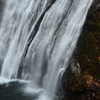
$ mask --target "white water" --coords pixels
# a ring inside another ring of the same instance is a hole
[[[13,79],[17,79],[20,71],[20,76],[22,80],[28,80],[32,81],[29,85],[28,83],[28,88],[30,88],[34,90],[42,89],[45,91],[43,95],[38,98],[45,98],[41,100],[49,100],[49,96],[51,95],[50,100],[54,99],[53,98],[52,96],[56,95],[57,89],[59,86],[61,78],[61,76],[67,67],[69,59],[71,57],[75,47],[83,25],[85,21],[87,13],[93,1],[94,0],[56,0],[50,7],[50,4],[52,0],[5,0],[5,6],[3,18],[1,23],[0,32],[0,65],[2,66],[1,71],[1,77],[4,77],[11,80]],[[49,95],[48,96],[44,96],[45,92]]]

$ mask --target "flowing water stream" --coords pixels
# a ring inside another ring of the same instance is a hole
[[[15,79],[28,81],[27,87],[28,87],[25,91],[25,92],[38,93],[42,91],[42,92],[38,99],[41,100],[53,100],[56,96],[57,91],[60,85],[60,84],[63,72],[64,73],[65,69],[67,69],[69,60],[72,55],[80,34],[87,15],[89,9],[93,1],[94,0],[5,0],[5,5],[1,24],[0,31],[0,59],[1,73],[1,77],[6,79],[9,80],[15,80]]]

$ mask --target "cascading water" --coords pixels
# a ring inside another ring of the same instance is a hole
[[[56,95],[57,89],[59,86],[60,77],[68,66],[68,62],[73,52],[77,42],[79,36],[81,32],[81,29],[85,21],[87,13],[93,1],[94,0],[5,0],[5,7],[1,24],[0,31],[0,65],[2,66],[1,71],[1,77],[4,77],[8,79],[18,79],[19,75],[20,77],[20,81],[21,79],[25,80],[29,80],[32,82],[28,84],[28,87],[34,88],[38,89],[41,88],[46,92],[49,94]]]

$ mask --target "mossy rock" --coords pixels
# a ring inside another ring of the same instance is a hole
[[[86,90],[88,89],[84,88],[85,85],[85,79],[83,83],[82,81],[83,80],[79,80],[86,74],[89,75],[95,78],[96,82],[94,83],[100,84],[100,83],[97,82],[100,82],[100,6],[97,6],[100,4],[100,0],[94,0],[93,4],[90,9],[85,23],[83,29],[83,30],[78,41],[75,51],[73,54],[74,58],[80,63],[82,73],[81,74],[80,78],[76,78],[76,77],[72,75],[71,77],[70,75],[71,79],[71,80],[66,81],[67,79],[67,72],[65,72],[63,79],[63,80],[65,79],[66,80],[62,82],[65,82],[63,87],[64,89],[65,94],[63,100],[100,100],[100,89],[97,89],[97,88],[97,86],[93,85],[93,87],[98,90],[93,92],[92,90],[88,91]],[[76,90],[76,92],[72,92],[72,90],[77,87],[78,91]],[[80,86],[79,82],[80,83],[82,88],[79,88]],[[69,84],[71,83],[71,85],[69,86],[66,86]],[[84,94],[83,91],[81,91],[82,89],[84,90]],[[69,95],[66,95],[66,93],[68,94],[69,92]],[[77,84],[76,87],[75,86],[75,84]],[[74,84],[74,87],[71,86],[73,86]],[[78,93],[79,90],[80,92]],[[84,84],[83,86],[82,84],[83,84]],[[65,88],[67,87],[67,89]],[[81,94],[79,93],[83,93]]]

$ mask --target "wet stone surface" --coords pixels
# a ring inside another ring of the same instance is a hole
[[[64,75],[63,77],[62,84],[64,92],[64,98],[63,96],[62,100],[100,100],[100,2],[99,0],[95,0],[88,14],[85,24],[83,28],[83,30],[78,42],[74,53],[72,58],[76,59],[80,65],[81,71],[80,75],[77,78],[75,74],[75,73],[72,72],[67,70]]]

